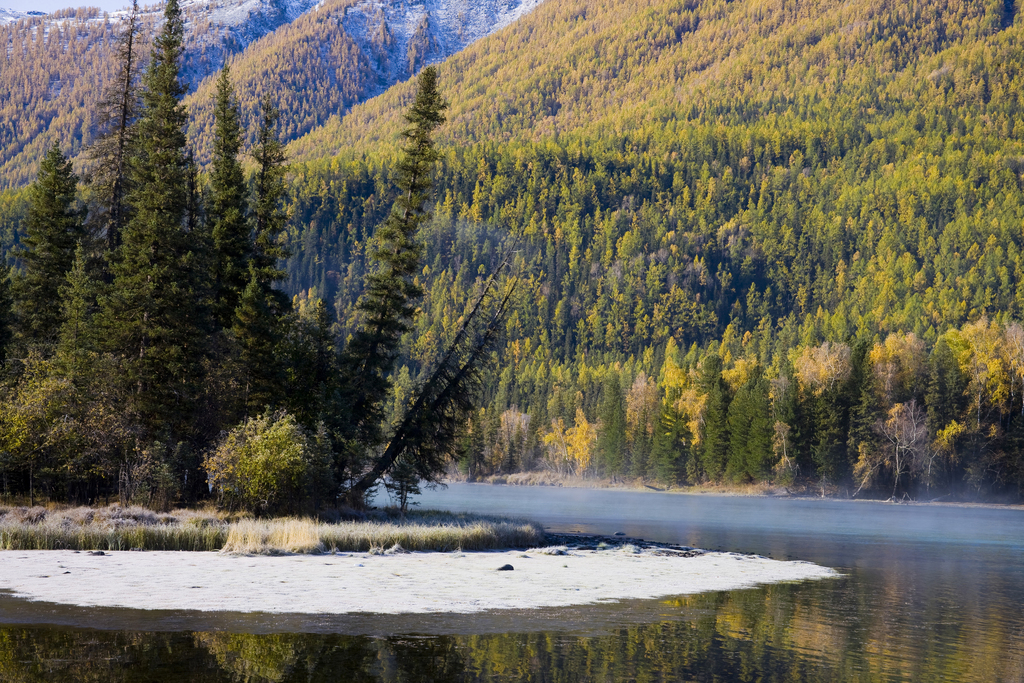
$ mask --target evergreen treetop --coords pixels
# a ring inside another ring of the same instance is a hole
[[[245,179],[238,157],[242,144],[238,106],[230,80],[229,68],[225,63],[217,83],[212,168],[210,179],[209,215],[215,262],[216,312],[222,325],[229,325],[236,306],[249,278],[249,264],[252,254],[249,223],[247,219]]]
[[[86,239],[83,208],[76,201],[77,177],[72,170],[71,162],[65,158],[57,145],[53,145],[42,162],[37,180],[30,189],[29,206],[22,249],[17,253],[23,264],[23,274],[17,281],[17,291],[20,331],[28,343],[54,341],[61,322],[60,306],[54,304],[59,300],[59,289],[72,266],[78,245]]]
[[[443,113],[447,106],[437,89],[437,75],[435,67],[427,67],[419,74],[417,95],[411,109],[405,116],[408,126],[402,135],[406,143],[398,168],[397,186],[400,193],[388,217],[375,233],[370,253],[375,268],[367,277],[367,286],[357,308],[365,320],[345,348],[342,359],[345,387],[344,403],[351,418],[353,437],[362,444],[379,443],[381,436],[382,406],[390,390],[389,375],[397,354],[399,338],[407,330],[414,314],[416,301],[423,292],[413,279],[419,267],[420,248],[415,239],[418,228],[429,216],[426,206],[430,184],[430,169],[438,157],[430,135],[446,120]]]

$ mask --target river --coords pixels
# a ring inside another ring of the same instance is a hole
[[[563,609],[460,616],[320,619],[226,615],[222,618],[119,610],[65,609],[0,598],[0,681],[676,681],[1024,681],[1024,510],[979,507],[921,506],[810,499],[773,499],[626,491],[458,484],[418,496],[421,507],[530,517],[555,532],[620,533],[644,539],[817,562],[841,571],[841,578],[669,599]]]

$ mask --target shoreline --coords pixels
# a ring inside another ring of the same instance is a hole
[[[484,486],[499,486],[531,488],[567,488],[587,490],[601,490],[667,494],[674,495],[758,498],[788,500],[829,501],[849,503],[862,503],[897,506],[971,508],[1024,511],[1024,502],[1010,503],[975,501],[944,501],[937,499],[922,501],[915,500],[895,501],[888,499],[852,498],[833,495],[822,496],[810,493],[795,493],[782,486],[752,485],[746,487],[718,486],[704,486],[660,488],[639,482],[615,482],[605,479],[589,479],[578,477],[546,477],[538,483],[535,478],[527,476],[535,473],[518,473],[513,475],[502,475],[474,481],[461,477],[444,479],[441,484],[468,484]]]
[[[809,563],[654,544],[612,546],[594,539],[578,546],[557,546],[524,550],[460,552],[333,553],[314,555],[249,556],[210,552],[108,552],[101,555],[62,550],[0,551],[0,589],[19,599],[87,608],[117,608],[208,612],[324,615],[474,614],[489,611],[576,607],[747,588],[773,583],[824,579],[839,576],[834,570]]]

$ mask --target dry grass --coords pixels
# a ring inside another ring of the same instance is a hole
[[[401,520],[384,521],[348,522],[326,524],[307,519],[251,520],[231,524],[223,552],[248,554],[309,553],[329,551],[356,551],[392,554],[407,551],[485,550],[536,545],[543,542],[544,534],[539,527],[527,521],[489,518],[443,513],[420,513]]]
[[[74,508],[52,509],[38,506],[33,508],[19,507],[0,507],[0,550],[38,550],[61,549],[84,550],[128,550],[135,549],[158,550],[186,550],[190,551],[215,550],[223,546],[227,533],[227,522],[215,514],[184,510],[161,514],[139,507]]]
[[[179,510],[168,513],[157,513],[141,508],[52,508],[0,507],[0,550],[37,550],[60,549],[85,550],[145,550],[222,551],[243,554],[314,553],[332,551],[374,551],[378,552],[478,550],[536,546],[544,543],[544,533],[538,525],[522,520],[419,510],[402,517],[378,511],[373,521],[324,523],[309,519],[230,520],[217,513]]]

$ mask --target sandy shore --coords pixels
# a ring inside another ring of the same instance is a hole
[[[0,587],[19,597],[68,605],[146,609],[317,614],[473,613],[493,609],[521,609],[570,606],[624,599],[643,599],[748,587],[766,583],[835,577],[833,570],[808,563],[781,561],[729,553],[708,553],[695,557],[664,556],[648,551],[613,550],[569,550],[567,555],[550,555],[535,551],[394,554],[340,553],[335,555],[235,556],[211,552],[116,552],[98,556],[72,551],[0,551]],[[512,564],[514,571],[497,571],[504,564]]]

